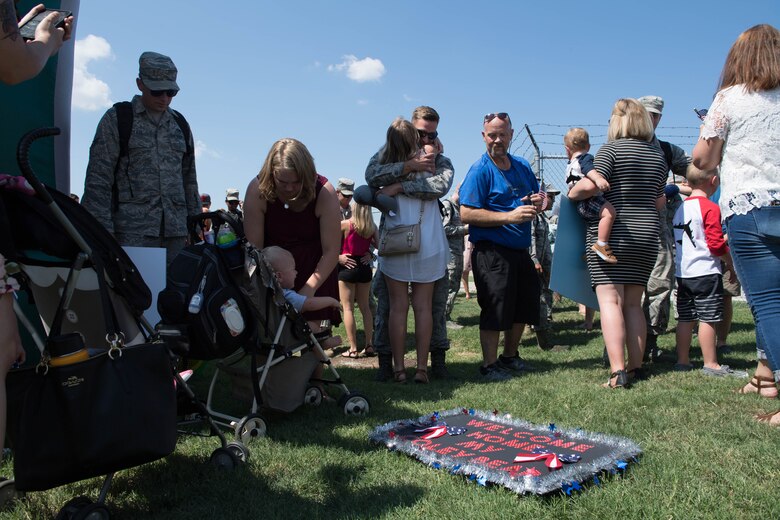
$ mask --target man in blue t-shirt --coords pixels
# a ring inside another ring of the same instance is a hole
[[[505,380],[526,367],[517,353],[519,340],[526,324],[537,325],[539,316],[539,280],[528,250],[531,243],[531,222],[541,209],[541,198],[538,183],[527,160],[509,155],[508,148],[513,136],[512,121],[506,112],[487,114],[484,118],[482,135],[488,151],[470,168],[460,188],[461,214],[462,223],[469,225],[469,240],[475,245],[472,254],[472,266],[480,309],[480,339],[483,356],[480,372],[486,380]],[[499,335],[502,330],[505,338],[503,354],[497,357]]]

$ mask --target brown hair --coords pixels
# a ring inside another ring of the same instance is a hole
[[[741,34],[732,46],[727,56],[721,75],[718,91],[735,85],[743,84],[748,92],[764,91],[773,89],[780,86],[780,31],[768,24],[761,24],[750,28]]]
[[[431,107],[427,106],[418,106],[412,114],[412,122],[413,122],[419,119],[438,123],[440,119],[439,115],[436,110]]]
[[[278,246],[269,246],[262,249],[262,254],[275,272],[282,269],[282,268],[291,264],[294,266],[295,262],[294,256],[287,250]]]
[[[387,164],[408,161],[419,149],[419,133],[412,123],[400,117],[393,121],[387,131],[385,145],[379,150],[379,164]]]
[[[590,146],[588,133],[584,128],[574,127],[567,132],[564,137],[564,145],[573,151],[581,151],[586,149]]]
[[[651,141],[654,135],[654,128],[648,113],[643,105],[634,99],[628,98],[618,99],[613,108],[610,119],[607,136],[608,141],[612,141],[625,138],[632,138],[647,141]]]
[[[301,183],[301,190],[295,199],[305,201],[307,204],[315,198],[317,174],[313,158],[303,143],[291,138],[284,138],[275,142],[271,148],[258,175],[260,197],[271,202],[277,199],[274,173],[279,170],[293,170],[299,175]]]

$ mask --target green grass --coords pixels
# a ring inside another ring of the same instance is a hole
[[[338,368],[349,386],[360,390],[371,399],[371,414],[363,418],[345,418],[337,407],[328,404],[269,419],[269,436],[252,443],[250,464],[233,472],[218,472],[205,462],[218,443],[215,438],[182,437],[174,454],[161,461],[117,473],[107,501],[117,518],[420,518],[546,518],[608,519],[617,518],[768,519],[780,517],[779,430],[754,422],[751,414],[776,409],[776,403],[734,393],[740,381],[705,377],[698,372],[674,373],[670,364],[651,366],[652,378],[625,392],[601,388],[609,373],[601,364],[601,335],[574,329],[581,319],[570,301],[556,305],[554,327],[557,342],[574,346],[569,352],[543,353],[529,334],[524,339],[520,354],[537,368],[534,372],[507,382],[486,384],[478,380],[477,367],[481,357],[477,331],[478,310],[475,300],[458,300],[453,316],[467,328],[449,333],[452,343],[447,362],[454,379],[423,386],[373,382],[377,358]],[[576,495],[519,496],[501,487],[480,487],[462,477],[431,469],[408,456],[369,444],[367,436],[374,426],[390,421],[462,406],[488,410],[496,409],[529,421],[628,437],[639,443],[645,454],[623,476],[607,477],[600,487],[589,485]],[[95,497],[101,482],[100,478],[44,492],[28,494],[0,518],[50,518],[69,499],[80,494]],[[745,303],[737,303],[730,343],[735,350],[720,361],[753,371],[755,336],[751,317]],[[661,348],[673,349],[673,333],[659,338]],[[0,474],[11,475],[12,467],[7,461],[0,469]],[[702,364],[696,347],[692,354],[693,364]],[[204,390],[203,372],[195,385]]]

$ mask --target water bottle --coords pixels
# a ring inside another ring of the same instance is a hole
[[[214,244],[215,242],[215,234],[213,228],[210,229],[205,231],[204,232],[204,241],[209,244]]]
[[[216,236],[216,243],[218,247],[225,249],[235,246],[238,242],[238,238],[232,228],[227,224],[223,224],[219,229]]]

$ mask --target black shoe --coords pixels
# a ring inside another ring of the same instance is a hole
[[[392,381],[394,377],[392,365],[392,357],[391,353],[383,352],[379,352],[378,355],[379,363],[379,367],[374,379],[379,382],[383,382]]]
[[[431,350],[431,368],[429,374],[433,379],[450,379],[450,374],[445,364],[446,354],[446,350],[441,349]]]
[[[606,368],[610,368],[610,363],[608,354],[606,346],[604,346],[602,356],[602,365]]]

